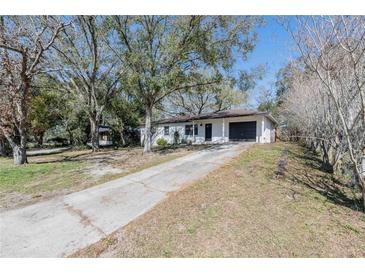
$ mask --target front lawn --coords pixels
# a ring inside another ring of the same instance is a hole
[[[170,196],[150,211],[99,242],[72,255],[78,257],[365,257],[365,214],[358,210],[356,198],[340,178],[334,178],[329,174],[321,171],[318,159],[300,146],[292,144],[277,143],[268,145],[254,145],[234,160],[184,189]],[[286,146],[288,150],[288,161],[282,176],[275,176],[279,161]]]
[[[59,195],[63,195],[72,192],[81,190],[91,186],[109,181],[126,175],[176,158],[185,155],[189,152],[203,148],[198,146],[187,146],[178,148],[155,149],[153,153],[142,155],[142,148],[126,148],[117,150],[111,149],[104,149],[97,153],[93,153],[89,150],[78,150],[68,151],[56,154],[40,156],[28,156],[29,165],[15,166],[12,159],[0,157],[0,208],[7,209],[28,204]]]

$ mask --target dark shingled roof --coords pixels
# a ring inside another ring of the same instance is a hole
[[[159,124],[176,123],[193,121],[207,119],[214,119],[230,117],[239,117],[244,116],[259,115],[263,115],[267,117],[269,119],[276,124],[277,124],[276,120],[273,118],[269,112],[265,112],[249,109],[234,109],[232,110],[227,110],[216,112],[197,114],[199,115],[190,115],[178,116],[159,120],[154,122],[154,124]]]
[[[98,132],[100,133],[104,132],[108,132],[112,130],[111,129],[110,127],[105,125],[100,125],[102,126],[99,126]]]

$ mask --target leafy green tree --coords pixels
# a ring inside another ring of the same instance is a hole
[[[279,70],[276,76],[275,91],[274,95],[270,90],[265,89],[261,89],[260,94],[258,100],[258,110],[263,111],[269,111],[275,116],[277,116],[278,109],[283,102],[283,99],[288,92],[293,88],[293,82],[296,76],[299,72],[299,60],[294,60],[289,62]]]
[[[143,113],[143,108],[139,101],[131,96],[127,95],[122,91],[120,91],[113,97],[110,103],[107,107],[105,113],[103,117],[105,122],[110,126],[111,126],[114,134],[114,141],[119,145],[125,146],[127,142],[125,136],[126,131],[134,129],[139,126],[140,119]]]
[[[282,102],[283,95],[284,96],[289,92],[292,87],[292,84],[295,77],[299,72],[298,64],[298,60],[294,60],[289,62],[279,70],[276,76],[277,79],[275,83],[276,91],[276,95],[278,102],[279,106]]]
[[[30,101],[29,117],[30,123],[30,129],[37,142],[40,147],[43,143],[43,139],[45,132],[56,125],[59,118],[58,99],[58,95],[56,91],[42,90],[41,93],[33,97]]]
[[[194,89],[204,86],[213,86],[222,82],[229,74],[237,58],[245,59],[248,53],[253,49],[256,36],[253,29],[260,22],[259,18],[248,16],[114,16],[109,21],[110,31],[108,37],[110,47],[122,63],[123,88],[137,97],[144,106],[145,125],[144,136],[144,152],[151,152],[151,122],[154,108],[169,95],[183,90]]]
[[[272,92],[269,90],[263,88],[260,90],[260,94],[258,100],[258,110],[263,111],[270,111],[275,116],[277,116],[278,107],[283,103],[283,99],[288,92],[292,89],[293,81],[295,77],[299,72],[298,60],[294,60],[289,62],[284,66],[280,69],[276,75],[276,79],[274,91]]]
[[[35,86],[33,86],[33,96],[30,102],[30,111],[29,115],[30,119],[30,129],[40,145],[44,137],[51,139],[65,137],[69,140],[69,145],[80,144],[86,144],[90,128],[88,117],[75,94],[64,89],[63,82],[59,79],[48,76],[44,76],[37,80]]]
[[[262,87],[258,100],[258,110],[261,111],[268,111],[275,114],[276,113],[277,105],[277,100],[276,96],[271,93],[270,90],[263,88]]]
[[[98,134],[100,121],[106,106],[115,93],[117,89],[119,82],[120,61],[112,56],[111,49],[106,43],[107,35],[104,25],[107,17],[99,16],[78,16],[73,18],[72,27],[65,29],[62,33],[62,42],[58,43],[53,46],[57,53],[57,58],[62,69],[59,75],[63,81],[63,89],[74,94],[79,104],[87,115],[89,119],[90,126],[91,144],[93,151],[98,150],[99,146],[99,141]]]
[[[60,119],[61,123],[60,124],[64,129],[67,133],[70,145],[87,145],[88,138],[90,131],[90,124],[88,116],[82,108],[78,104],[78,100],[69,100],[67,105],[62,105],[65,106],[61,108]]]
[[[58,115],[57,126],[61,127],[67,134],[67,136],[70,145],[86,145],[90,131],[90,124],[88,116],[84,109],[84,105],[80,105],[79,100],[76,95],[72,92],[58,92],[57,103],[56,107]],[[59,86],[58,90],[62,90],[62,83],[58,83],[57,86]]]
[[[264,102],[259,103],[258,110],[261,111],[265,111],[274,112],[276,108],[276,102],[272,100],[268,100]]]

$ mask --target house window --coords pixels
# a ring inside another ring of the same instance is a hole
[[[169,126],[165,126],[164,129],[164,135],[169,135]]]
[[[192,126],[193,125],[185,125],[185,135],[193,135]]]
[[[185,135],[193,135],[193,125],[185,125]],[[194,126],[194,135],[198,135],[198,126],[196,123]]]

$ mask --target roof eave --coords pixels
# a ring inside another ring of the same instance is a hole
[[[265,116],[265,117],[269,119],[273,122],[274,122],[275,125],[278,125],[278,121],[271,115],[272,114],[268,112]]]
[[[184,119],[177,121],[178,120],[167,121],[161,120],[163,121],[157,121],[152,124],[156,124],[155,125],[169,124],[184,123],[189,122],[202,120],[217,119],[228,118],[239,117],[254,116],[258,115],[262,115],[266,117],[276,124],[278,124],[278,123],[273,117],[270,112],[256,112],[258,113],[246,114],[234,114],[225,116],[217,117],[192,117],[188,119]]]

